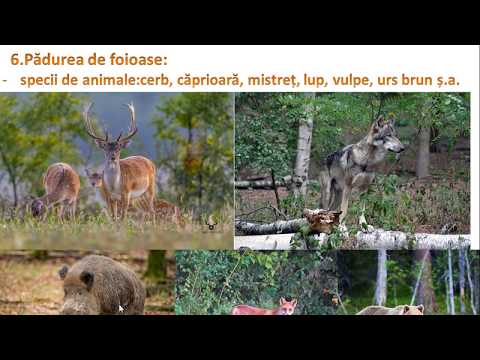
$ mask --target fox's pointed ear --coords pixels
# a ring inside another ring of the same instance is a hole
[[[283,305],[286,301],[285,302],[285,298],[282,297],[281,299],[280,297],[280,305]]]
[[[295,300],[292,300],[291,304],[293,304],[291,305],[295,307],[297,304],[297,299],[293,299]]]
[[[420,305],[418,305],[417,308],[423,315],[424,312],[424,305],[422,304]]]
[[[409,305],[405,305],[402,309],[400,315],[405,315],[408,311],[409,313],[410,308]]]

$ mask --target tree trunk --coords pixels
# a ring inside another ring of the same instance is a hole
[[[415,258],[418,264],[421,264],[422,271],[421,272],[420,279],[416,296],[416,304],[423,304],[425,308],[425,313],[433,313],[439,311],[436,303],[434,289],[433,290],[432,272],[431,255],[430,250],[415,250]]]
[[[458,252],[459,280],[460,302],[460,312],[461,314],[465,314],[466,310],[465,303],[465,253],[464,249],[460,249],[459,248]]]
[[[455,315],[455,305],[454,292],[453,277],[452,258],[451,249],[448,249],[448,272],[449,292],[449,296],[451,307],[451,315]]]
[[[475,307],[478,315],[480,312],[480,263],[479,265],[480,259],[476,258],[478,259],[472,261],[473,274],[474,278],[474,285],[475,303]]]
[[[165,254],[165,250],[150,250],[148,256],[147,269],[145,273],[145,277],[153,280],[156,282],[160,282],[166,278],[167,264]]]
[[[354,240],[355,249],[370,250],[387,249],[385,250],[424,249],[446,250],[450,247],[456,249],[470,246],[470,235],[414,234],[413,238],[402,232],[382,231],[377,231],[373,234],[369,234],[358,232]],[[235,226],[236,230],[235,243],[235,247],[243,246],[258,250],[265,250],[272,249],[272,246],[286,250],[290,249],[289,242],[291,238],[300,228],[308,223],[305,219],[295,219],[297,220],[281,221],[269,224],[257,224],[239,220],[236,220]],[[318,241],[320,246],[327,243],[328,239],[328,234],[322,234],[314,235]],[[281,237],[277,234],[283,234]]]
[[[467,270],[467,276],[470,292],[470,301],[472,312],[475,316],[478,313],[475,304],[475,299],[477,294],[475,294],[475,287],[472,280],[471,273],[470,265],[468,257],[468,251],[465,251],[465,257],[464,257]]]
[[[258,189],[263,190],[274,190],[274,185],[272,181],[267,179],[258,179],[256,180],[241,180],[235,181],[235,189],[242,190],[254,190]],[[293,184],[293,180],[292,176],[286,176],[282,178],[275,178],[275,184],[277,188],[281,187],[285,187],[290,188]],[[314,180],[307,180],[305,185],[311,184],[315,184],[320,185],[318,181]]]
[[[311,144],[313,129],[313,112],[314,108],[313,101],[315,97],[315,93],[307,93],[305,96],[307,102],[304,107],[305,117],[306,118],[299,121],[297,146],[296,159],[294,171],[294,179],[297,186],[294,186],[293,190],[296,197],[301,195],[305,198],[307,190],[308,173],[310,160]]]
[[[281,206],[280,200],[277,187],[276,182],[274,171],[274,169],[271,169],[271,177],[272,185],[274,192],[276,200],[277,209],[281,212],[282,211]]]
[[[427,126],[422,126],[419,131],[418,142],[418,149],[416,161],[416,176],[419,178],[427,177],[431,174],[429,173],[430,159],[430,128]]]
[[[280,234],[289,234],[298,232],[302,226],[307,226],[308,224],[307,219],[295,219],[286,221],[282,220],[267,224],[257,224],[244,221],[237,220],[235,226],[237,232],[240,232],[244,235],[257,235]]]
[[[451,312],[450,308],[451,308],[450,304],[449,295],[448,276],[448,271],[446,271],[444,275],[445,295],[445,299],[447,314],[450,314]]]
[[[11,179],[13,192],[14,202],[14,207],[16,208],[18,204],[18,195],[17,182],[15,177],[12,177]]]
[[[383,306],[386,304],[387,296],[387,251],[383,249],[378,250],[377,273],[376,285],[374,305],[378,305]]]

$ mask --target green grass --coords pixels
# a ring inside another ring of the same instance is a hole
[[[373,297],[373,290],[372,295],[367,297],[363,296],[352,296],[349,298],[342,299],[347,315],[354,315],[366,307],[372,305]],[[411,299],[411,295],[405,294],[407,295],[401,295],[397,297],[396,302],[390,295],[385,306],[394,308],[399,305],[410,304]],[[448,315],[446,305],[445,296],[437,294],[435,298],[438,307],[438,311],[432,315]],[[460,300],[458,296],[454,296],[456,316],[460,314]],[[466,315],[473,315],[470,306],[470,299],[466,298],[465,302],[466,308]],[[337,315],[346,315],[340,306],[337,311]]]
[[[187,219],[185,228],[177,228],[174,224],[158,222],[155,226],[150,222],[142,222],[130,218],[124,222],[113,222],[103,214],[95,215],[81,212],[75,222],[67,221],[61,223],[53,216],[49,216],[45,222],[39,221],[27,215],[22,220],[21,217],[0,218],[0,249],[56,249],[61,250],[78,249],[99,250],[103,249],[116,250],[143,249],[194,249],[198,248],[209,249],[221,249],[232,248],[233,231],[230,210],[225,208],[218,216],[218,224],[213,232],[205,224]]]

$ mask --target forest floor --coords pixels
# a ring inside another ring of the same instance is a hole
[[[99,250],[105,249],[123,251],[133,249],[223,249],[232,247],[232,209],[225,209],[219,216],[218,224],[213,231],[209,230],[208,226],[199,222],[187,220],[185,227],[181,228],[171,223],[159,222],[155,225],[150,222],[143,222],[130,218],[126,221],[114,223],[103,214],[99,215],[92,215],[81,212],[75,222],[67,221],[60,223],[54,216],[49,216],[44,223],[27,216],[11,215],[6,211],[0,214],[0,249],[61,249],[68,250],[72,249]]]
[[[49,252],[46,258],[41,260],[33,257],[31,252],[23,251],[13,252],[0,252],[0,314],[38,314],[51,315],[58,314],[62,304],[63,296],[62,282],[57,273],[63,264],[72,264],[87,253],[75,251],[64,252],[54,251]],[[142,279],[147,289],[147,296],[145,306],[145,315],[165,315],[174,314],[174,301],[175,265],[174,261],[168,261],[167,276],[166,283],[160,287],[153,284],[147,279]],[[101,253],[126,265],[133,270],[142,278],[146,269],[147,251],[135,251],[127,254],[111,253]]]

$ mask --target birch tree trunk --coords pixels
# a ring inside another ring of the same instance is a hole
[[[431,255],[430,250],[421,249],[415,251],[415,257],[418,263],[421,263],[422,270],[420,276],[416,298],[416,303],[424,305],[426,314],[431,313],[438,311],[433,287],[432,274],[432,270]]]
[[[451,307],[451,315],[455,315],[455,309],[454,294],[453,275],[452,262],[452,258],[451,249],[448,249],[448,272],[449,292],[449,296]]]
[[[378,251],[377,259],[377,274],[375,295],[374,304],[377,305],[383,306],[386,304],[387,296],[387,252],[384,248]]]
[[[238,231],[245,235],[257,235],[280,234],[286,234],[295,233],[299,231],[302,226],[307,226],[308,224],[307,220],[302,218],[303,219],[297,219],[285,221],[286,220],[278,221],[273,223],[265,224],[257,224],[244,221],[237,220],[235,224],[236,231]]]
[[[445,299],[447,314],[450,314],[451,312],[450,302],[449,295],[448,277],[448,271],[446,271],[444,275],[445,289]]]
[[[480,314],[480,266],[478,263],[473,267],[474,271],[473,270],[474,276],[474,284],[475,302],[475,307],[478,315],[479,312]],[[479,260],[476,261],[478,262]]]
[[[465,314],[466,310],[465,305],[465,253],[463,249],[459,249],[458,252],[459,280],[460,302],[460,312],[461,314]]]
[[[310,160],[311,144],[313,129],[313,125],[314,107],[313,102],[315,97],[315,93],[305,93],[305,99],[307,102],[304,109],[305,114],[305,118],[300,120],[299,124],[296,157],[294,172],[294,181],[297,186],[294,186],[293,190],[295,197],[302,195],[305,199],[307,187],[308,173]]]
[[[475,299],[477,295],[475,292],[475,287],[472,280],[471,274],[470,265],[468,257],[468,251],[465,251],[465,256],[464,258],[467,270],[467,276],[470,292],[470,302],[473,315],[477,315],[477,311],[474,299]]]

